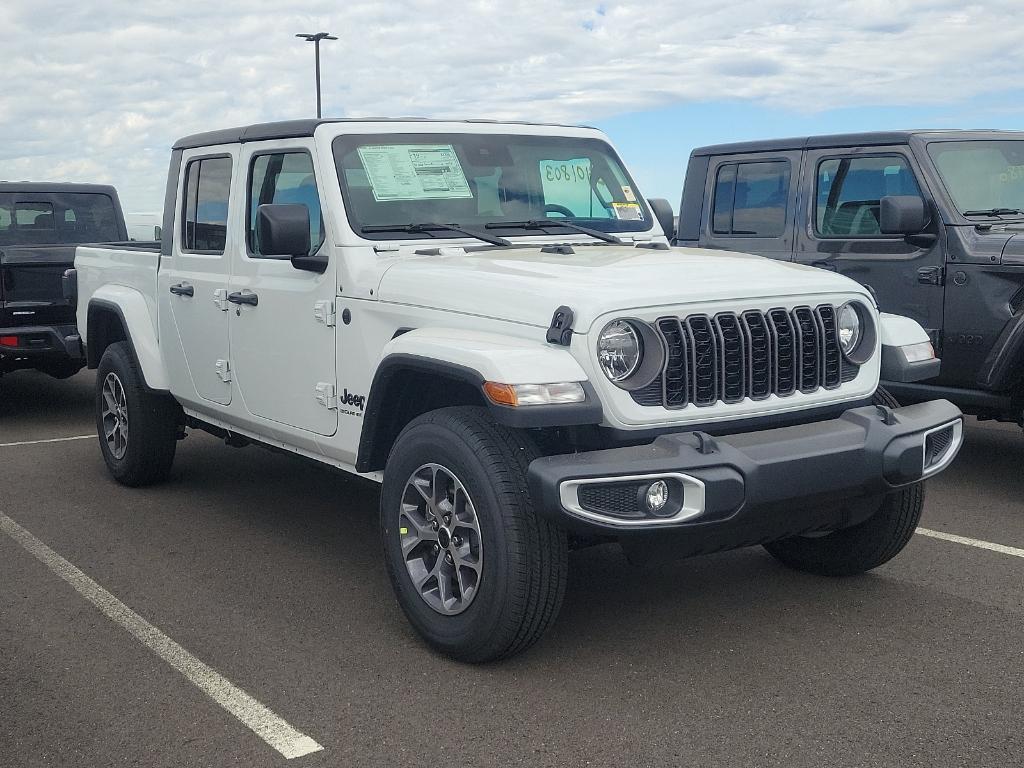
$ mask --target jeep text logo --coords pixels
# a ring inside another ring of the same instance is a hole
[[[363,396],[352,394],[346,389],[344,389],[342,394],[339,398],[339,402],[342,404],[358,407],[359,411],[363,411],[366,399],[365,396]]]

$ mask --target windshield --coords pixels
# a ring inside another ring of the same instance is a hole
[[[1024,140],[978,140],[974,141],[940,142],[928,144],[928,151],[950,196],[961,213],[993,211],[993,215],[1010,215],[1024,209]]]
[[[114,204],[108,195],[96,193],[0,193],[0,245],[73,244],[116,241],[121,239]]]
[[[383,227],[426,224],[455,224],[501,236],[537,235],[522,224],[546,219],[570,222],[601,232],[642,232],[651,229],[651,214],[610,145],[597,139],[518,135],[446,134],[343,135],[334,140],[334,155],[349,221],[356,232],[372,239],[410,238],[410,231],[381,231]],[[452,231],[434,230],[433,236],[454,237]],[[561,227],[559,236],[573,232]],[[412,237],[425,237],[422,229]]]

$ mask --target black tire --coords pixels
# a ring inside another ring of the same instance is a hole
[[[924,482],[919,482],[886,495],[877,512],[862,523],[819,537],[797,536],[766,544],[765,549],[782,563],[797,570],[828,576],[850,576],[860,574],[882,565],[897,555],[911,539],[919,523],[924,503]],[[873,400],[875,404],[898,407],[898,402],[884,389],[878,388]]]
[[[537,641],[557,616],[565,591],[568,557],[566,533],[535,512],[526,481],[528,464],[538,455],[536,448],[523,434],[497,424],[482,407],[452,407],[431,412],[414,419],[398,437],[387,461],[381,497],[380,520],[387,569],[400,606],[414,628],[432,648],[457,660],[476,664],[505,658],[521,652]],[[471,498],[479,525],[483,556],[476,594],[461,613],[446,616],[428,605],[413,582],[402,553],[400,510],[412,474],[427,464],[438,464],[455,474]]]
[[[101,450],[110,474],[122,485],[137,487],[152,484],[167,478],[173,463],[181,420],[181,409],[170,396],[157,394],[147,389],[137,363],[127,342],[118,342],[107,347],[98,365],[96,391],[96,424]],[[104,382],[112,375],[119,381],[123,389],[128,428],[122,456],[117,455],[106,438],[104,423]]]

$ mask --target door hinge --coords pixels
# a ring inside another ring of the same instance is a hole
[[[213,300],[218,309],[222,311],[226,311],[229,309],[227,299],[228,291],[224,288],[219,288],[214,290],[213,295]]]
[[[934,267],[923,267],[918,269],[917,273],[918,279],[918,283],[923,284],[929,284],[939,286],[945,285],[945,269],[942,267]]]
[[[332,327],[336,325],[336,316],[334,302],[330,300],[315,301],[314,308],[314,317],[317,322],[323,323],[328,327]]]
[[[227,383],[232,380],[231,370],[229,361],[225,359],[217,359],[215,366],[216,373],[223,382]]]
[[[330,410],[336,410],[338,407],[338,401],[334,384],[320,382],[315,385],[315,397],[317,402],[324,407]]]

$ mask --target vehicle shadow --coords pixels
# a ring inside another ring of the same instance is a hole
[[[94,371],[85,370],[67,380],[58,380],[36,371],[19,371],[4,375],[0,380],[0,439],[33,439],[69,435],[90,425],[92,420]]]

